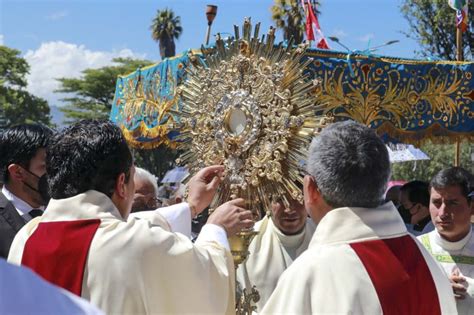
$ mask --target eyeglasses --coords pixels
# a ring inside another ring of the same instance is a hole
[[[134,203],[140,204],[141,203],[147,207],[147,208],[151,209],[159,207],[163,204],[163,199],[160,198],[155,196],[151,197],[148,196],[150,195],[144,195],[139,193],[135,193],[134,199]]]

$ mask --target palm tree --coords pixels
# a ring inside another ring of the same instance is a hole
[[[156,16],[153,20],[152,24],[150,28],[152,32],[152,36],[153,40],[159,42],[160,54],[162,59],[169,57],[175,56],[175,44],[174,39],[178,39],[181,34],[183,30],[181,26],[180,17],[175,15],[171,9],[165,9],[163,10],[157,10]]]
[[[271,8],[272,14],[272,18],[275,22],[277,28],[283,29],[284,34],[283,35],[285,40],[289,40],[292,36],[295,44],[299,44],[303,42],[305,30],[305,14],[304,9],[301,4],[301,0],[275,0],[275,4]],[[313,6],[313,10],[318,16],[319,11],[315,10],[315,6],[318,5],[318,1],[310,1]]]

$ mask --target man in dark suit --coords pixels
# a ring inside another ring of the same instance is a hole
[[[0,134],[0,176],[2,176],[4,185],[1,190],[0,197],[0,257],[7,258],[10,247],[15,235],[25,223],[37,216],[41,215],[46,203],[44,190],[46,168],[45,167],[46,147],[52,134],[52,130],[44,126],[35,124],[24,124],[9,128]]]

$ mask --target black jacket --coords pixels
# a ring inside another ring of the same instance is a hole
[[[0,192],[0,257],[7,258],[8,256],[9,250],[14,238],[17,233],[26,223],[26,222],[19,214],[11,202]]]

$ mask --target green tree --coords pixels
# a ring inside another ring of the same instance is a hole
[[[13,125],[21,123],[30,123],[34,122],[50,125],[50,109],[47,102],[43,99],[35,96],[25,90],[27,86],[26,76],[29,71],[29,66],[25,59],[20,57],[20,51],[3,46],[0,46],[0,129]]]
[[[449,7],[447,0],[403,0],[401,7],[401,11],[408,22],[410,26],[410,31],[404,35],[415,40],[419,43],[422,49],[416,53],[424,57],[436,57],[448,60],[456,60],[456,11]],[[474,33],[467,31],[463,35],[464,56],[466,60],[472,60],[474,53]],[[469,28],[474,29],[474,6],[470,5],[468,10],[469,20]]]
[[[293,37],[294,44],[299,44],[303,42],[305,31],[305,24],[306,22],[304,9],[301,4],[301,0],[275,0],[275,4],[271,7],[272,19],[275,23],[276,27],[283,30],[283,36],[286,41]],[[311,1],[313,6],[313,10],[317,16],[320,12],[316,10],[316,6],[319,5],[317,1]]]
[[[174,40],[179,38],[183,31],[181,24],[180,17],[175,15],[171,9],[164,9],[162,10],[158,10],[150,28],[152,32],[152,38],[159,43],[160,54],[162,59],[176,55],[175,48],[175,44]]]
[[[166,146],[162,145],[157,148],[148,150],[146,149],[134,149],[133,153],[135,160],[135,164],[141,167],[146,169],[156,176],[161,180],[167,171],[175,167],[176,166],[175,161],[179,155],[179,151],[170,148]]]
[[[450,144],[433,144],[432,142],[428,142],[419,147],[432,159],[421,161],[412,162],[394,163],[392,166],[392,180],[404,180],[408,181],[417,179],[418,180],[430,181],[433,176],[438,172],[443,169],[454,165],[454,145]],[[474,164],[471,158],[471,154],[474,154],[474,145],[465,141],[461,145],[461,158],[460,165],[472,173],[474,173]]]
[[[152,62],[145,60],[139,60],[127,58],[117,58],[112,60],[116,65],[103,67],[98,69],[84,69],[82,78],[61,78],[57,80],[61,83],[61,87],[55,92],[66,93],[72,96],[62,99],[66,104],[61,109],[65,114],[67,124],[72,123],[78,120],[92,118],[108,118],[110,113],[114,96],[117,77],[120,75],[124,75],[134,71],[139,68],[152,64]]]

